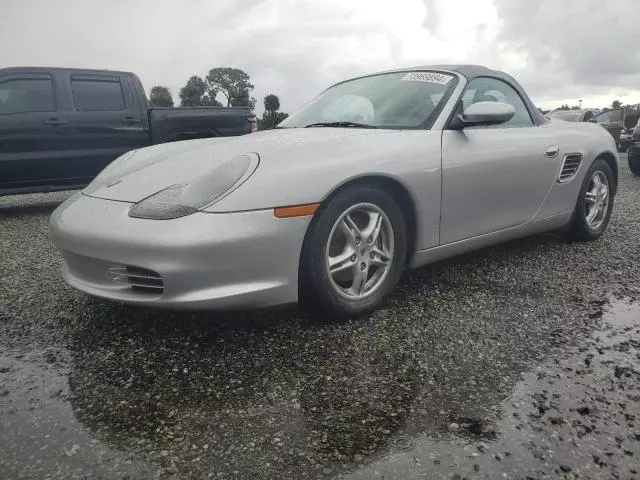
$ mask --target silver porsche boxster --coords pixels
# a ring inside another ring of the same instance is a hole
[[[354,317],[378,308],[392,292],[403,270],[484,246],[543,231],[561,230],[576,240],[597,240],[609,223],[618,182],[619,160],[614,139],[599,124],[573,123],[544,117],[513,78],[503,73],[476,66],[431,66],[375,73],[333,85],[274,129],[240,137],[194,140],[154,146],[127,153],[109,164],[87,188],[71,197],[54,212],[50,220],[50,234],[64,256],[64,279],[75,287],[90,294],[120,301],[155,306],[216,309],[257,308],[300,301],[305,307],[337,317]]]

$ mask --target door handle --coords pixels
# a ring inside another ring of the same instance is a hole
[[[137,119],[131,116],[127,116],[122,123],[122,124],[126,126],[129,125],[134,125],[142,123],[140,119]]]
[[[61,126],[67,125],[68,123],[67,121],[56,119],[58,118],[52,118],[43,122],[44,124],[56,127]]]
[[[554,145],[555,146],[550,146],[545,149],[544,153],[545,157],[549,158],[553,158],[557,156],[559,153],[559,147]]]

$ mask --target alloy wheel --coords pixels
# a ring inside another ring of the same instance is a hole
[[[602,225],[606,219],[609,202],[609,183],[607,177],[604,172],[596,169],[591,178],[585,196],[585,215],[587,224],[591,230],[598,230]]]
[[[374,293],[383,283],[390,270],[394,253],[394,237],[391,223],[383,210],[374,204],[366,203],[360,203],[349,208],[337,219],[330,233],[326,249],[326,265],[331,284],[340,295],[349,299],[362,299]]]

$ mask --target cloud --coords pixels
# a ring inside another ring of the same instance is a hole
[[[176,100],[179,89],[192,74],[205,75],[211,67],[232,66],[244,69],[251,75],[256,88],[254,94],[260,101],[268,92],[280,95],[283,108],[295,108],[331,84],[352,75],[384,68],[401,61],[403,41],[397,33],[402,30],[403,21],[416,7],[421,8],[421,0],[410,0],[408,7],[397,12],[397,7],[383,4],[372,8],[367,1],[357,0],[346,5],[338,0],[327,0],[323,2],[292,0],[227,0],[182,2],[178,0],[131,1],[117,0],[58,0],[52,3],[33,0],[3,0],[3,10],[6,14],[0,18],[0,60],[5,66],[36,65],[129,70],[138,73],[148,91],[155,84],[169,85]]]
[[[640,51],[637,47],[634,0],[562,0],[473,0],[450,2],[443,0],[322,0],[189,0],[59,0],[47,2],[36,0],[3,0],[3,14],[0,18],[0,62],[7,66],[35,65],[132,70],[140,76],[147,90],[157,84],[169,86],[176,100],[179,89],[192,74],[204,76],[211,67],[230,66],[241,68],[251,75],[260,113],[263,96],[270,93],[278,94],[283,110],[292,111],[334,82],[356,75],[394,67],[440,63],[478,63],[505,70],[519,78],[537,102],[552,102],[568,98],[631,94],[640,84]]]
[[[426,15],[424,20],[422,24],[423,27],[435,36],[438,36],[438,28],[440,24],[440,20],[436,0],[422,0],[426,8]]]
[[[520,63],[515,72],[527,85],[532,94],[542,99],[579,98],[583,96],[614,95],[622,96],[640,88],[640,50],[638,46],[638,3],[634,0],[588,0],[572,1],[538,0],[534,2],[526,0],[495,0],[496,9],[502,25],[500,32],[491,48],[499,58],[511,55],[519,58]]]
[[[98,0],[42,2],[38,0],[4,0],[3,11],[9,13],[0,17],[0,60],[7,65],[43,65],[130,70],[139,74],[148,91],[155,84],[168,85],[176,99],[179,89],[192,74],[205,76],[210,67],[233,66],[248,71],[256,88],[253,94],[260,102],[267,93],[279,94],[283,110],[295,109],[331,84],[351,76],[394,67],[462,60],[476,37],[473,29],[478,18],[476,5],[488,4],[491,0],[476,0],[466,8],[468,15],[462,15],[439,0],[430,1],[428,10],[422,0],[400,0],[393,2],[378,0],[325,0],[321,2],[309,0],[193,0],[186,2],[175,0]],[[426,17],[430,31],[423,26]]]

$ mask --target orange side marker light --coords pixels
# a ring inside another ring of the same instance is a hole
[[[304,216],[310,216],[314,214],[318,209],[321,204],[310,204],[298,205],[283,207],[278,207],[274,209],[274,215],[279,218],[286,218]]]

